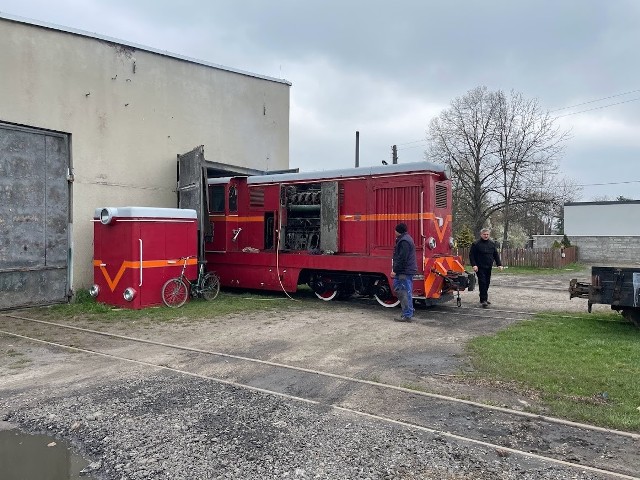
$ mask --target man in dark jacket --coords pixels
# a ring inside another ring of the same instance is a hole
[[[478,284],[479,290],[480,302],[483,308],[487,308],[490,303],[488,300],[488,290],[490,283],[492,268],[494,262],[502,270],[502,265],[499,253],[496,244],[489,238],[491,230],[488,228],[483,228],[480,233],[480,239],[473,243],[470,249],[469,255],[469,259],[474,271],[477,275]]]
[[[414,312],[412,295],[413,283],[413,277],[417,272],[416,251],[414,242],[412,238],[407,232],[407,226],[403,223],[399,223],[395,228],[395,233],[396,237],[393,255],[392,269],[391,276],[393,280],[393,289],[396,296],[399,299],[402,310],[402,315],[396,321],[411,322]]]

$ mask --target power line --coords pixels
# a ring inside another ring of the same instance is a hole
[[[425,147],[426,145],[426,144],[424,145],[417,145],[409,147],[401,148],[396,149],[399,151],[401,150],[405,150],[415,148]]]
[[[427,141],[423,139],[422,140],[418,140],[404,143],[396,144],[398,146],[406,145],[414,143],[423,142]]]
[[[549,113],[555,112],[557,111],[564,110],[597,102],[617,97],[627,95],[633,93],[640,92],[640,89],[636,89],[638,90],[634,90],[601,98],[577,104],[570,106],[559,108],[554,110],[550,110]]]
[[[640,89],[634,90],[605,97],[577,104],[548,111],[548,113],[551,113],[593,103],[634,93],[640,92]],[[583,113],[591,111],[610,107],[640,100],[640,97],[637,98],[593,108],[557,116],[553,118],[561,118],[567,116]],[[398,146],[409,145],[415,143],[428,142],[424,139],[396,144]],[[419,145],[411,147],[399,148],[397,150],[402,150],[419,147],[424,145]]]
[[[579,187],[592,186],[599,186],[614,185],[629,184],[636,183],[640,183],[640,180],[635,180],[633,181],[629,181],[613,182],[599,183],[581,184],[575,185]]]
[[[607,108],[609,107],[627,103],[640,100],[640,96],[636,98],[624,101],[593,108],[576,112],[566,114],[557,116],[553,118],[560,118],[573,115],[587,112],[600,109]]]

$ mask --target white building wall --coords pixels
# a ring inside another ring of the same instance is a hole
[[[577,247],[578,261],[591,265],[634,266],[640,264],[640,201],[615,201],[611,202],[591,202],[569,203],[564,206],[564,231],[573,245]]]
[[[614,236],[640,236],[640,201],[624,201],[622,202],[593,202],[569,203],[564,206],[564,230],[567,235]]]
[[[262,170],[289,169],[289,118],[290,82],[227,69],[88,34],[0,15],[0,121],[70,134],[74,181],[72,189],[72,240],[73,288],[87,287],[92,281],[93,233],[91,219],[95,208],[105,206],[128,206],[176,207],[176,156],[204,144],[206,160]]]

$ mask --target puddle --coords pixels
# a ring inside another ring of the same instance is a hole
[[[80,471],[90,464],[86,460],[72,452],[66,443],[45,435],[28,435],[15,430],[0,430],[0,477],[4,480],[75,480],[80,479],[89,480],[95,477],[80,475]],[[53,442],[55,446],[47,446]]]

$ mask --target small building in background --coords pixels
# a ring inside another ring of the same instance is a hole
[[[578,262],[594,265],[640,265],[640,201],[636,200],[627,201],[573,202],[564,205],[564,231],[573,246],[578,246]]]

